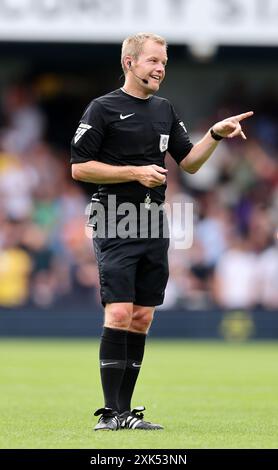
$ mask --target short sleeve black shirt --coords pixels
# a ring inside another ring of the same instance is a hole
[[[167,149],[178,165],[193,147],[183,123],[177,116],[173,107],[168,100],[155,96],[145,99],[136,98],[119,89],[108,94],[93,100],[85,110],[71,144],[71,163],[81,163],[95,160],[115,166],[132,165],[136,166],[156,164],[165,168],[165,155]],[[99,185],[99,191],[100,195],[116,194],[122,200],[134,200],[143,201],[148,190],[149,189],[137,182],[126,182],[128,183],[104,184]],[[162,185],[150,190],[152,200],[160,203],[164,201],[166,185]]]

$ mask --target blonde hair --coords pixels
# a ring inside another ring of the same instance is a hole
[[[127,72],[127,68],[125,66],[124,62],[124,58],[128,55],[132,56],[136,60],[137,60],[143,49],[145,42],[150,39],[151,40],[166,47],[167,50],[167,44],[165,39],[161,36],[151,33],[145,33],[141,32],[134,35],[128,37],[123,41],[122,45],[121,58],[121,62],[122,68],[125,74]]]

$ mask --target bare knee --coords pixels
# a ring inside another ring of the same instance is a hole
[[[132,316],[132,311],[133,309],[132,304],[126,303],[115,303],[111,304],[107,304],[105,308],[105,327],[124,329],[128,329],[130,325]]]
[[[151,325],[153,318],[154,312],[154,308],[148,307],[137,307],[137,309],[135,305],[134,310],[132,316],[132,320],[129,329],[131,331],[143,333],[147,333]]]

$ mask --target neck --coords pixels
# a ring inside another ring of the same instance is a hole
[[[147,100],[151,95],[145,96],[146,97],[139,96],[133,93],[127,91],[125,87],[121,87],[121,90],[125,93],[133,97],[138,98],[143,100]]]
[[[151,95],[147,87],[132,82],[127,79],[126,79],[123,88],[122,86],[123,91],[132,96],[143,99],[148,99]]]

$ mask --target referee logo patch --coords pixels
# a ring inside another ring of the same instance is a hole
[[[92,128],[93,127],[87,124],[81,123],[78,127],[74,136],[74,143],[76,144],[79,139],[83,136],[88,129]]]
[[[160,134],[160,143],[159,147],[161,152],[162,152],[166,151],[168,147],[169,135]]]

